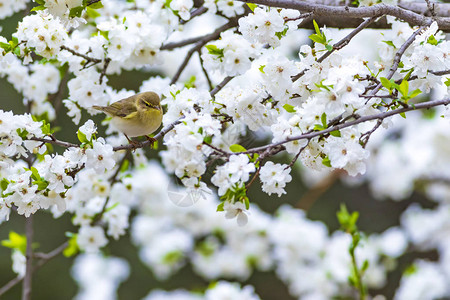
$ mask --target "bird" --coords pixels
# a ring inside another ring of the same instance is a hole
[[[160,97],[154,92],[143,92],[118,101],[106,106],[92,106],[92,108],[103,112],[112,117],[111,122],[114,126],[125,135],[130,144],[136,146],[138,143],[130,139],[130,137],[144,136],[153,144],[156,140],[148,136],[159,128],[162,122],[163,112],[160,102]]]

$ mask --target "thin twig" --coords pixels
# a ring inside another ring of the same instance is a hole
[[[210,93],[210,94],[213,98],[227,83],[231,81],[234,77],[230,76],[228,76],[224,78]]]
[[[348,45],[352,38],[355,36],[370,24],[375,21],[377,17],[372,17],[364,21],[355,29],[342,39],[340,41],[333,45],[333,49],[330,51],[328,51],[320,57],[317,61],[319,64],[323,61],[329,56],[336,50],[339,50]],[[305,69],[298,74],[294,76],[291,77],[292,81],[294,82],[304,75],[307,70]]]
[[[200,50],[206,43],[219,37],[222,32],[237,25],[237,23],[238,17],[234,18],[232,18],[229,22],[223,25],[218,28],[213,32],[210,34],[203,36],[204,37],[197,42],[196,42],[195,46],[190,49],[187,53],[182,63],[175,74],[172,79],[171,84],[174,84],[179,78],[181,74],[187,65],[190,59],[195,52]]]
[[[308,145],[310,141],[311,140],[308,140],[305,146],[302,147],[298,152],[293,159],[286,168],[287,170],[287,168],[291,168],[295,163],[298,159],[299,156]]]
[[[261,168],[261,164],[257,169],[255,173],[248,184],[246,186],[246,190],[248,190],[255,180],[259,175]]]
[[[199,51],[198,50],[198,54],[200,62],[200,63],[203,73],[204,74],[208,84],[210,90],[214,89],[213,88],[213,86],[207,71],[204,66],[204,62],[201,56],[201,52]]]
[[[179,23],[183,25],[190,21],[194,18],[201,15],[207,11],[209,9],[201,5],[201,7],[197,8],[190,13],[190,19],[186,21],[181,19]]]
[[[206,142],[203,142],[203,145],[205,145],[211,148],[212,149],[217,153],[222,156],[228,157],[232,155],[232,154],[225,151]]]
[[[33,267],[32,272],[33,273],[52,259],[61,254],[68,245],[68,242],[64,242],[64,243],[48,253],[38,253],[34,254],[34,258],[38,258],[36,265]],[[19,276],[17,276],[6,284],[0,288],[0,297],[10,290],[12,288],[21,282],[24,278]]]
[[[97,64],[102,62],[102,60],[101,59],[93,58],[81,53],[77,52],[76,51],[72,49],[67,47],[67,46],[62,45],[61,48],[63,50],[65,50],[71,53],[76,56],[82,57],[83,58],[89,62],[94,63],[92,64]]]
[[[111,62],[111,59],[110,58],[106,58],[104,62],[104,65],[100,75],[99,82],[101,84],[102,84],[104,76],[106,75],[106,72],[110,62]]]
[[[51,139],[45,138],[41,138],[33,137],[29,138],[29,140],[38,141],[45,143],[48,143],[60,146],[66,148],[74,147],[76,148],[80,147],[80,145],[62,141],[58,140],[52,136],[51,135]]]
[[[31,300],[32,284],[33,260],[33,251],[32,247],[33,239],[33,214],[29,215],[31,216],[25,218],[26,243],[26,271],[23,279],[22,294],[22,300]]]
[[[427,4],[428,10],[433,18],[437,17],[436,16],[435,7],[434,8],[434,3],[432,4],[430,0],[425,0]]]
[[[394,59],[388,74],[386,75],[386,79],[390,80],[393,76],[398,68],[399,64],[404,53],[407,49],[414,41],[416,37],[420,32],[431,24],[431,22],[429,22],[429,24],[422,26],[417,30],[407,39],[396,53],[394,57]],[[377,84],[377,86],[370,93],[371,96],[376,95],[376,93],[382,88],[382,84],[381,82]]]

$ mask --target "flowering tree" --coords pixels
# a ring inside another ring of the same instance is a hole
[[[26,11],[11,37],[0,36],[0,74],[22,95],[26,114],[0,110],[0,167],[1,183],[0,220],[7,223],[11,214],[25,215],[26,234],[11,232],[2,244],[12,249],[13,270],[19,275],[0,288],[0,296],[22,281],[22,299],[31,299],[33,272],[57,255],[77,256],[72,272],[81,289],[76,299],[115,299],[117,286],[128,277],[129,267],[125,260],[105,255],[109,239],[118,239],[129,230],[142,260],[159,280],[167,279],[190,261],[194,272],[210,282],[224,279],[200,292],[152,290],[145,299],[260,299],[252,286],[235,283],[247,279],[254,270],[274,270],[293,296],[300,299],[369,298],[369,289],[382,287],[394,261],[409,248],[438,251],[438,261],[417,260],[403,275],[395,299],[431,299],[450,296],[449,190],[450,134],[449,127],[450,45],[443,34],[450,30],[449,4],[362,0],[342,5],[340,1],[257,0],[253,1],[204,0],[132,1],[107,0],[24,0],[0,2],[0,18],[6,18],[18,11]],[[406,199],[420,183],[421,190],[437,204],[433,210],[411,205],[402,215],[401,224],[380,234],[362,235],[356,226],[358,215],[342,207],[337,216],[344,231],[329,234],[324,223],[308,220],[304,211],[283,205],[274,216],[259,209],[247,195],[247,190],[260,188],[271,197],[282,196],[292,180],[291,171],[299,171],[311,186],[319,185],[333,175],[354,182],[367,182],[376,198]],[[162,128],[153,138],[157,140],[131,143],[106,120],[98,125],[90,118],[98,112],[92,106],[104,106],[137,93],[109,85],[111,76],[134,70],[157,73],[140,83],[139,92],[154,91],[160,95],[165,109]],[[61,215],[69,214],[78,231],[67,234],[67,241],[49,253],[42,253],[33,246],[33,215],[44,211],[52,215],[56,225]],[[56,115],[81,126],[70,137],[57,132]],[[147,156],[152,145],[161,160],[149,160]],[[255,136],[253,144],[245,143],[250,135]]]

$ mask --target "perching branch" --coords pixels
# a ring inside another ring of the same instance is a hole
[[[180,123],[183,117],[179,118],[179,119],[168,125],[159,131],[153,138],[153,139],[157,140],[161,139],[169,132],[178,124]],[[148,146],[152,143],[152,142],[148,140],[143,142],[138,145],[129,144],[127,145],[118,146],[113,148],[114,151],[125,150],[132,150],[138,148],[142,148]]]

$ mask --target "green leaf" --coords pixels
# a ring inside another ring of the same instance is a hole
[[[398,91],[403,95],[401,96],[407,97],[408,95],[409,86],[409,82],[407,80],[403,80],[400,84],[397,89],[398,89]]]
[[[321,44],[326,44],[326,39],[324,39],[321,35],[313,34],[309,36],[310,39],[315,42]]]
[[[447,87],[450,86],[450,77],[446,78],[446,81],[444,82]]]
[[[333,46],[328,44],[326,44],[325,47],[328,51],[332,51],[333,50]]]
[[[16,131],[19,136],[23,139],[26,139],[28,134],[29,134],[27,130],[21,128],[17,128]]]
[[[102,15],[94,9],[89,6],[88,6],[86,10],[86,12],[89,18],[95,19],[96,18]]]
[[[390,91],[392,91],[392,82],[386,78],[384,77],[380,77],[380,81],[383,86],[384,87],[386,88]]]
[[[77,134],[78,140],[82,143],[88,143],[91,141],[87,140],[87,139],[86,135],[82,132],[79,130],[78,129]]]
[[[163,264],[167,264],[170,265],[177,263],[181,258],[182,260],[183,255],[182,251],[179,250],[176,250],[166,253],[162,259]]]
[[[369,262],[366,258],[366,261],[365,259],[361,268],[361,272],[363,273],[368,269],[369,265]]]
[[[404,271],[404,275],[409,276],[410,276],[416,273],[418,269],[417,266],[418,265],[413,264],[411,265]]]
[[[328,167],[331,167],[331,163],[329,158],[328,156],[322,159],[322,164]]]
[[[334,130],[336,131],[332,131],[331,130],[330,135],[336,137],[341,137],[341,134],[339,130]]]
[[[340,209],[341,210],[336,213],[339,222],[342,228],[343,229],[348,232],[352,234],[356,232],[357,228],[356,223],[359,217],[359,213],[357,212],[349,213],[345,205],[346,204],[341,204]],[[354,239],[353,243],[354,248],[355,247],[359,240],[359,235],[355,236],[354,234],[353,239]]]
[[[121,203],[117,202],[115,203],[111,206],[106,209],[105,212],[108,212],[112,210],[117,207],[117,206]]]
[[[196,80],[196,76],[194,75],[192,75],[187,82],[185,82],[184,86],[187,88],[192,88],[196,87],[196,83],[195,85]]]
[[[11,51],[12,49],[11,45],[8,43],[0,42],[0,48],[2,48],[7,52]]]
[[[203,141],[206,143],[211,144],[212,140],[212,136],[207,136],[205,137],[204,137]]]
[[[10,231],[8,240],[2,240],[1,242],[2,246],[13,249],[19,250],[24,256],[26,252],[26,246],[27,244],[25,235],[21,235],[13,231]]]
[[[317,35],[321,35],[321,33],[318,25],[316,21],[313,19],[313,24],[315,31]]]
[[[287,112],[291,113],[295,113],[296,111],[295,107],[289,104],[285,104],[284,106],[283,104],[283,107]]]
[[[257,7],[257,4],[251,3],[247,3],[248,7],[250,8],[253,13],[254,11]]]
[[[79,6],[77,7],[71,8],[69,13],[69,17],[73,18],[74,17],[81,17],[82,13],[84,9],[84,7],[83,6]]]
[[[120,170],[121,173],[123,173],[127,171],[129,167],[130,163],[128,159],[125,159],[122,164]]]
[[[6,190],[9,184],[9,182],[6,178],[2,178],[0,181],[0,187],[3,191]]]
[[[234,144],[229,147],[230,151],[232,151],[234,153],[240,152],[244,152],[247,151],[244,147],[238,144]]]
[[[328,128],[327,127],[327,116],[325,112],[321,115],[321,121],[324,129]]]
[[[43,0],[35,0],[36,3],[42,6],[45,6],[45,1]]]
[[[77,235],[75,234],[73,234],[68,241],[68,245],[63,251],[63,255],[66,257],[71,257],[75,255],[80,251],[79,247],[77,243]]]
[[[276,32],[275,34],[278,38],[279,39],[281,40],[282,37],[285,36],[288,30],[288,26],[285,26],[284,30],[280,32]]]
[[[390,46],[394,47],[395,49],[395,46],[392,41],[381,41],[383,42]]]
[[[244,203],[247,210],[249,210],[250,206],[249,198],[248,197],[244,197]]]
[[[215,45],[207,45],[205,46],[209,53],[209,54],[218,56],[220,58],[224,56],[224,49],[221,49],[219,48]]]
[[[44,6],[38,6],[34,7],[30,10],[31,12],[36,11],[44,10],[47,8]]]
[[[101,35],[107,40],[109,40],[108,34],[109,36],[109,31],[99,31],[100,35]]]
[[[220,211],[224,211],[224,203],[226,202],[221,202],[217,207],[216,211],[219,212]]]
[[[438,43],[438,42],[434,36],[435,35],[431,35],[427,40],[427,43],[433,45],[437,45]]]
[[[258,68],[260,72],[265,73],[264,70],[265,65],[262,65]]]
[[[413,91],[408,95],[409,100],[410,99],[411,99],[422,93],[423,92],[419,89],[417,89]]]
[[[314,124],[313,130],[316,131],[321,131],[325,129],[322,125],[318,124],[316,124],[315,126]]]
[[[92,4],[88,6],[88,8],[97,9],[103,8],[103,5],[101,1],[97,1],[99,2],[92,3]]]
[[[400,116],[406,119],[406,115],[405,112],[401,112],[403,113],[399,113]]]

